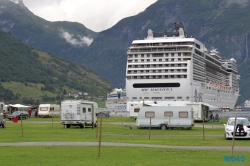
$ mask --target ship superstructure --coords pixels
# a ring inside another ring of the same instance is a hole
[[[107,108],[112,111],[126,110],[127,103],[126,100],[127,102],[126,95],[126,89],[114,88],[116,89],[113,89],[111,93],[107,94],[106,104],[106,108]]]
[[[238,84],[240,77],[237,73],[237,69],[236,62],[233,58],[228,60],[222,60],[219,52],[215,49],[208,51],[204,44],[194,38],[187,38],[185,34],[185,30],[182,23],[176,23],[173,32],[155,33],[149,29],[147,38],[143,40],[134,40],[129,48],[127,52],[126,84],[127,94],[127,100],[128,108],[130,103],[141,101],[179,101],[204,102],[217,107],[228,107],[233,109],[239,94],[239,84]]]

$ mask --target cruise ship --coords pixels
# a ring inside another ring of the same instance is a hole
[[[106,104],[106,108],[107,108],[111,111],[121,111],[126,110],[127,103],[126,96],[126,90],[124,89],[117,88],[113,89],[111,93],[107,94]]]
[[[154,33],[150,28],[148,31],[148,36],[143,40],[134,40],[128,49],[127,54],[126,79],[127,101],[127,108],[128,108],[138,102],[152,101],[156,103],[171,101],[179,101],[202,102],[207,103],[218,108],[228,108],[233,109],[239,95],[239,81],[240,77],[237,73],[237,68],[235,59],[222,59],[218,51],[215,49],[208,50],[203,43],[196,39],[191,37],[186,37],[185,30],[182,23],[175,23],[173,32]]]

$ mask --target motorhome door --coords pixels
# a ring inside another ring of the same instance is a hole
[[[82,113],[81,119],[85,121],[92,121],[92,113],[93,109],[92,111],[92,105],[85,104],[81,104],[82,109],[81,107]]]

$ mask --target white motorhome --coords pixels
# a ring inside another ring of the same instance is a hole
[[[5,128],[4,114],[5,110],[5,106],[4,102],[0,102],[0,127]]]
[[[38,108],[38,116],[41,117],[51,117],[60,116],[60,105],[58,104],[40,104]]]
[[[136,120],[136,126],[140,128],[149,128],[150,126],[153,128],[160,128],[164,130],[167,128],[192,128],[194,125],[193,112],[191,107],[189,106],[142,106]]]
[[[65,125],[68,129],[69,128],[72,126],[78,126],[81,128],[88,126],[96,127],[97,123],[97,120],[96,111],[98,107],[97,103],[95,102],[83,100],[66,100],[61,102],[61,124]]]

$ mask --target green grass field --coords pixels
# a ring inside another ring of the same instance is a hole
[[[202,150],[188,150],[160,148],[132,147],[123,147],[101,146],[100,157],[98,157],[98,146],[1,146],[0,164],[5,166],[12,165],[24,166],[29,165],[35,166],[66,165],[71,165],[75,166],[82,165],[137,165],[141,166],[148,165],[212,165],[250,165],[250,152],[243,152],[235,151],[234,156],[239,157],[234,161],[225,161],[223,156],[230,156],[232,151]],[[223,134],[224,134],[223,124],[225,120],[219,123],[205,123],[205,136],[203,140],[203,134],[202,123],[197,123],[192,130],[183,130],[179,129],[171,130],[165,130],[155,129],[151,130],[149,139],[149,129],[138,129],[134,126],[135,122],[133,119],[127,118],[112,117],[103,119],[102,130],[102,142],[128,143],[173,146],[219,146],[232,147],[232,140],[224,140]],[[23,130],[21,130],[21,125],[20,120],[17,124],[7,120],[6,129],[0,128],[1,135],[0,138],[0,143],[23,142],[98,142],[97,131],[91,128],[82,129],[75,127],[68,129],[63,127],[60,123],[60,118],[52,118],[32,118],[24,120],[22,124]],[[235,146],[250,147],[250,140],[235,140]],[[132,125],[131,129],[123,125]],[[241,157],[244,156],[244,162]]]

